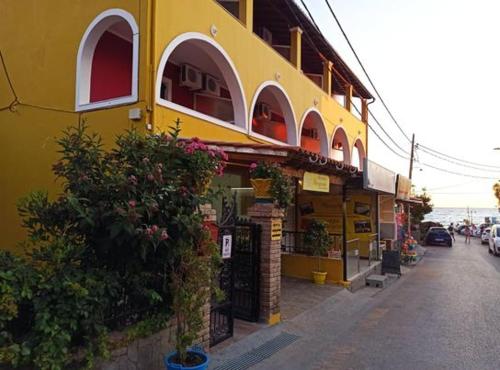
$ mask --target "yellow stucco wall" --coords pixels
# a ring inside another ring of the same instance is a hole
[[[100,132],[106,146],[111,144],[115,135],[134,125],[142,129],[145,121],[133,122],[128,119],[128,110],[133,107],[146,108],[145,78],[147,50],[146,32],[142,32],[147,25],[147,3],[134,0],[74,1],[56,0],[42,2],[35,0],[12,1],[2,1],[2,21],[0,25],[0,49],[19,103],[14,105],[12,110],[6,109],[15,99],[9,86],[4,68],[0,64],[0,192],[2,199],[0,210],[0,248],[19,251],[16,244],[25,237],[16,210],[16,203],[19,198],[36,189],[47,189],[52,197],[59,191],[59,186],[51,172],[51,166],[58,157],[55,139],[61,136],[62,130],[72,125],[76,125],[80,119],[85,119],[92,131]],[[139,102],[128,105],[79,114],[75,112],[75,83],[77,54],[81,38],[91,21],[103,11],[112,8],[120,8],[132,13],[141,30],[139,61],[139,73],[142,77],[138,92]]]
[[[317,271],[317,257],[294,254],[281,254],[281,272],[283,276],[312,280],[312,271]],[[321,258],[321,270],[327,273],[326,282],[336,284],[342,283],[343,277],[343,264],[341,259]]]
[[[304,112],[315,105],[325,120],[328,135],[333,134],[336,125],[342,124],[347,133],[351,148],[357,136],[365,143],[366,127],[287,61],[212,0],[155,1],[123,0],[52,0],[45,2],[34,0],[3,0],[2,5],[2,21],[0,25],[0,49],[17,97],[17,104],[7,107],[16,99],[8,84],[6,71],[0,65],[0,189],[2,204],[0,211],[0,248],[12,249],[24,236],[17,213],[15,204],[20,197],[35,189],[47,189],[53,197],[60,190],[50,169],[57,157],[55,139],[60,136],[63,129],[84,119],[93,131],[99,132],[109,147],[115,136],[133,125],[144,131],[147,122],[153,123],[156,130],[166,130],[178,116],[184,122],[183,135],[218,140],[245,142],[263,141],[250,137],[247,133],[238,132],[155,105],[153,96],[154,81],[163,50],[177,36],[186,32],[197,32],[210,36],[210,26],[217,25],[218,32],[215,41],[223,47],[233,60],[242,82],[248,110],[257,88],[265,80],[275,80],[277,73],[281,76],[279,82],[290,96],[298,126]],[[132,104],[80,113],[75,112],[75,82],[77,54],[81,39],[89,24],[102,12],[112,8],[120,8],[132,14],[139,28],[138,102]],[[140,121],[128,120],[128,110],[135,107],[141,108],[144,114]]]
[[[223,48],[233,61],[242,83],[246,102],[249,110],[256,91],[261,84],[267,81],[274,81],[279,83],[287,93],[292,103],[296,122],[299,126],[305,112],[311,108],[317,108],[322,115],[330,143],[336,127],[340,124],[346,132],[351,150],[356,138],[360,138],[366,148],[366,126],[345,109],[259,37],[250,31],[239,21],[213,0],[183,0],[182,2],[164,1],[157,2],[155,43],[156,47],[154,67],[158,68],[161,57],[168,44],[178,36],[188,32],[196,32],[210,37]],[[156,116],[155,123],[160,131],[170,124],[174,113],[166,113],[160,108],[161,113]],[[203,125],[203,137],[218,140],[225,139],[219,136],[219,131],[214,128],[216,124]],[[216,36],[212,37],[210,30],[213,25],[217,28]],[[191,132],[198,129],[192,129],[185,123],[184,130]],[[249,138],[243,140],[244,135],[238,135],[241,141],[254,141]],[[234,134],[228,128],[225,133],[234,138]],[[189,124],[199,126],[199,122],[193,121]],[[299,127],[295,128],[298,136]],[[197,136],[202,136],[199,129]],[[175,13],[175,17],[168,16]],[[278,73],[280,78],[276,79]]]

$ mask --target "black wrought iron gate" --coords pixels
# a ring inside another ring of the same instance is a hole
[[[235,317],[249,321],[257,321],[259,317],[259,286],[260,264],[260,247],[261,235],[260,225],[248,222],[238,221],[235,227],[235,240],[233,256],[233,279],[234,283],[233,296],[233,309]]]
[[[249,321],[257,321],[259,317],[259,296],[260,252],[261,230],[259,225],[236,218],[235,201],[230,204],[224,202],[223,212],[219,226],[218,239],[223,257],[223,264],[219,278],[219,285],[226,296],[221,303],[212,298],[210,318],[210,345],[212,346],[225,340],[233,335],[233,323],[235,317],[241,319]]]

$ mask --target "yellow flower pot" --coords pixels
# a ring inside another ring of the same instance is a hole
[[[327,272],[322,272],[314,271],[312,272],[313,278],[313,282],[316,284],[320,285],[324,285],[326,280]]]
[[[271,179],[268,179],[256,178],[254,179],[250,179],[251,184],[254,190],[256,199],[272,199],[272,197],[270,193],[271,185]]]

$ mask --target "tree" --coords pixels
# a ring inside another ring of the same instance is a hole
[[[497,199],[499,207],[500,207],[500,182],[496,182],[493,186],[493,190],[494,194]]]
[[[427,193],[425,187],[420,194],[415,197],[423,202],[420,204],[412,206],[411,212],[412,224],[418,224],[424,220],[425,216],[433,211],[433,207],[431,196]]]

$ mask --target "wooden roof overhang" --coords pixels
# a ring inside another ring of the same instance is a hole
[[[334,75],[332,79],[333,81],[333,89],[336,93],[343,94],[346,82],[350,84],[354,87],[353,96],[372,100],[373,96],[335,50],[319,30],[314,25],[298,5],[292,0],[254,0],[254,30],[258,33],[262,27],[271,28],[273,35],[273,44],[279,44],[290,45],[290,29],[296,27],[300,27],[303,31],[302,41],[303,67],[309,73],[315,73],[322,74],[322,65],[323,59],[327,59],[333,63],[333,67],[342,77],[345,81]]]
[[[330,182],[336,184],[342,185],[346,179],[361,176],[358,168],[323,156],[319,154],[305,150],[299,147],[268,144],[252,144],[225,142],[204,142],[210,147],[223,150],[229,157],[228,165],[238,165],[248,166],[252,163],[260,161],[279,163],[285,170],[290,175],[294,177],[302,177],[305,171],[326,175],[330,176]]]

